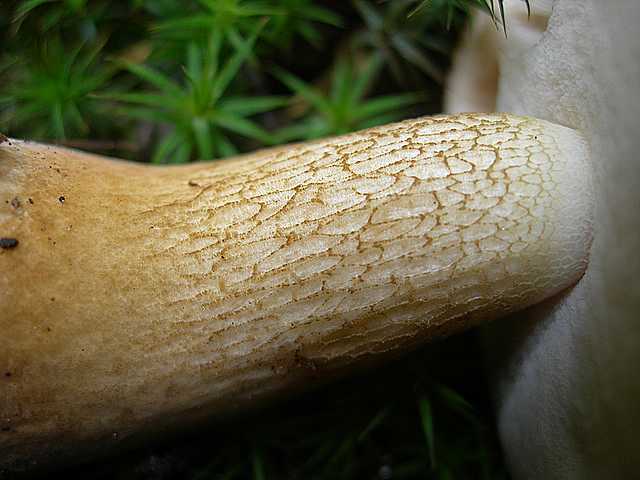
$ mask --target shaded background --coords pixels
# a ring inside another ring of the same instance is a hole
[[[440,112],[444,82],[453,47],[472,7],[483,8],[491,13],[493,2],[481,0],[314,1],[310,0],[132,0],[128,1],[72,0],[3,1],[0,7],[0,132],[15,137],[49,142],[142,162],[176,163],[219,158],[277,144],[334,135],[406,118]],[[473,332],[430,346],[379,369],[321,387],[310,377],[311,392],[247,414],[128,454],[63,472],[64,478],[129,479],[392,479],[400,478],[487,479],[506,478],[481,369],[482,361]]]

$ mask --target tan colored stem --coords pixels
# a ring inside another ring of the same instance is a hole
[[[584,270],[590,238],[590,186],[584,142],[575,131],[534,119],[503,115],[468,115],[412,120],[323,141],[282,147],[220,162],[174,167],[143,166],[32,143],[15,142],[0,144],[0,236],[19,240],[17,247],[0,250],[0,466],[15,468],[88,445],[111,446],[138,432],[180,424],[239,407],[308,380],[324,378],[343,367],[418,344],[538,302],[573,284]]]

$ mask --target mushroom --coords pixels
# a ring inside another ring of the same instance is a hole
[[[486,331],[495,362],[497,420],[508,462],[515,478],[630,478],[637,473],[640,384],[634,373],[640,363],[639,216],[638,136],[640,59],[640,4],[635,0],[534,0],[531,23],[522,2],[505,0],[510,41],[478,24],[462,46],[450,83],[450,110],[502,110],[513,114],[466,114],[414,120],[320,142],[288,146],[214,164],[153,168],[0,137],[0,238],[0,325],[4,340],[0,364],[0,468],[14,471],[125,446],[157,432],[179,428],[326,378],[428,340],[540,303],[530,311],[493,323]],[[485,71],[478,55],[495,68]]]
[[[11,471],[51,464],[132,444],[155,433],[187,426],[338,374],[355,365],[378,361],[386,355],[538,303],[575,283],[585,271],[591,238],[591,181],[586,142],[575,130],[534,118],[503,114],[464,114],[411,120],[326,140],[285,146],[214,163],[161,167],[141,165],[14,139],[0,145],[0,214],[0,234],[20,241],[15,248],[0,252],[0,327],[4,341],[0,356],[0,466]]]
[[[527,312],[493,324],[485,332],[487,351],[492,354],[498,429],[513,478],[575,479],[636,478],[640,469],[637,436],[640,425],[640,382],[636,377],[640,361],[640,255],[640,168],[637,155],[640,150],[640,37],[636,28],[640,21],[640,3],[636,0],[531,0],[531,22],[525,4],[518,0],[504,0],[508,38],[479,16],[465,39],[456,60],[449,85],[448,111],[453,112],[482,108],[534,116],[582,131],[589,145],[594,182],[593,244],[586,274],[575,287]],[[494,78],[495,83],[471,84],[467,78]]]

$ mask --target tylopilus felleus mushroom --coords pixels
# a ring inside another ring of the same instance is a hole
[[[586,143],[576,131],[537,119],[501,114],[464,114],[411,120],[322,141],[284,146],[224,161],[173,167],[144,166],[34,143],[7,140],[0,145],[0,235],[17,243],[0,251],[0,330],[2,334],[0,404],[0,466],[14,470],[36,462],[51,462],[91,445],[114,446],[131,435],[190,423],[301,385],[312,374],[322,379],[350,366],[483,322],[541,301],[578,281],[586,266],[591,234],[591,192]]]

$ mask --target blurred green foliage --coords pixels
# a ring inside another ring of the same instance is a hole
[[[12,121],[18,125],[29,126],[29,130],[35,137],[58,139],[63,139],[69,136],[82,136],[88,134],[90,130],[88,124],[93,118],[102,114],[99,102],[90,95],[105,86],[115,72],[114,69],[99,63],[98,58],[103,45],[100,41],[88,49],[82,44],[77,45],[70,51],[66,51],[58,37],[54,37],[42,45],[40,50],[32,57],[25,58],[22,63],[22,68],[13,73],[15,81],[9,84],[0,98],[0,106],[13,111]]]
[[[124,67],[140,79],[156,88],[156,92],[141,92],[113,94],[109,97],[135,106],[125,106],[121,110],[125,115],[155,124],[164,123],[173,127],[158,144],[152,159],[157,163],[165,162],[182,163],[189,161],[195,148],[197,158],[205,160],[234,154],[238,151],[225,135],[227,131],[268,144],[274,143],[273,136],[246,117],[276,108],[284,104],[286,99],[274,96],[253,96],[249,98],[225,96],[229,83],[234,79],[245,60],[251,54],[252,48],[261,29],[261,25],[252,33],[247,41],[239,40],[234,53],[220,66],[220,55],[222,36],[220,31],[211,32],[205,46],[192,42],[187,45],[187,62],[183,69],[184,82],[178,84],[170,77],[158,71],[140,64],[126,63]]]
[[[450,38],[442,35],[440,30],[436,28],[441,22],[439,1],[429,3],[430,7],[416,9],[414,0],[397,0],[385,3],[383,7],[368,0],[354,0],[354,4],[366,25],[354,38],[356,44],[382,54],[398,85],[406,86],[411,79],[420,81],[420,76],[427,76],[442,82],[444,75],[442,66],[434,54],[446,54],[450,49]],[[458,15],[457,19],[466,18]]]
[[[295,139],[311,139],[324,137],[333,134],[341,134],[397,120],[403,116],[400,109],[418,102],[420,95],[413,93],[405,93],[381,96],[364,99],[371,85],[377,78],[381,65],[380,57],[373,54],[359,73],[357,67],[344,58],[337,59],[332,72],[329,91],[325,93],[292,74],[282,69],[277,69],[273,72],[286,86],[309,104],[311,112],[305,115],[304,119],[289,127],[284,127],[278,132],[280,141],[284,142]]]
[[[0,130],[13,136],[73,145],[136,160],[173,163],[222,157],[272,144],[338,134],[411,116],[432,113],[439,109],[441,84],[456,33],[472,3],[491,9],[480,0],[395,0],[380,3],[372,0],[341,2],[302,0],[135,0],[112,2],[105,0],[12,0],[4,2],[0,14],[0,40],[4,46],[0,54]]]

